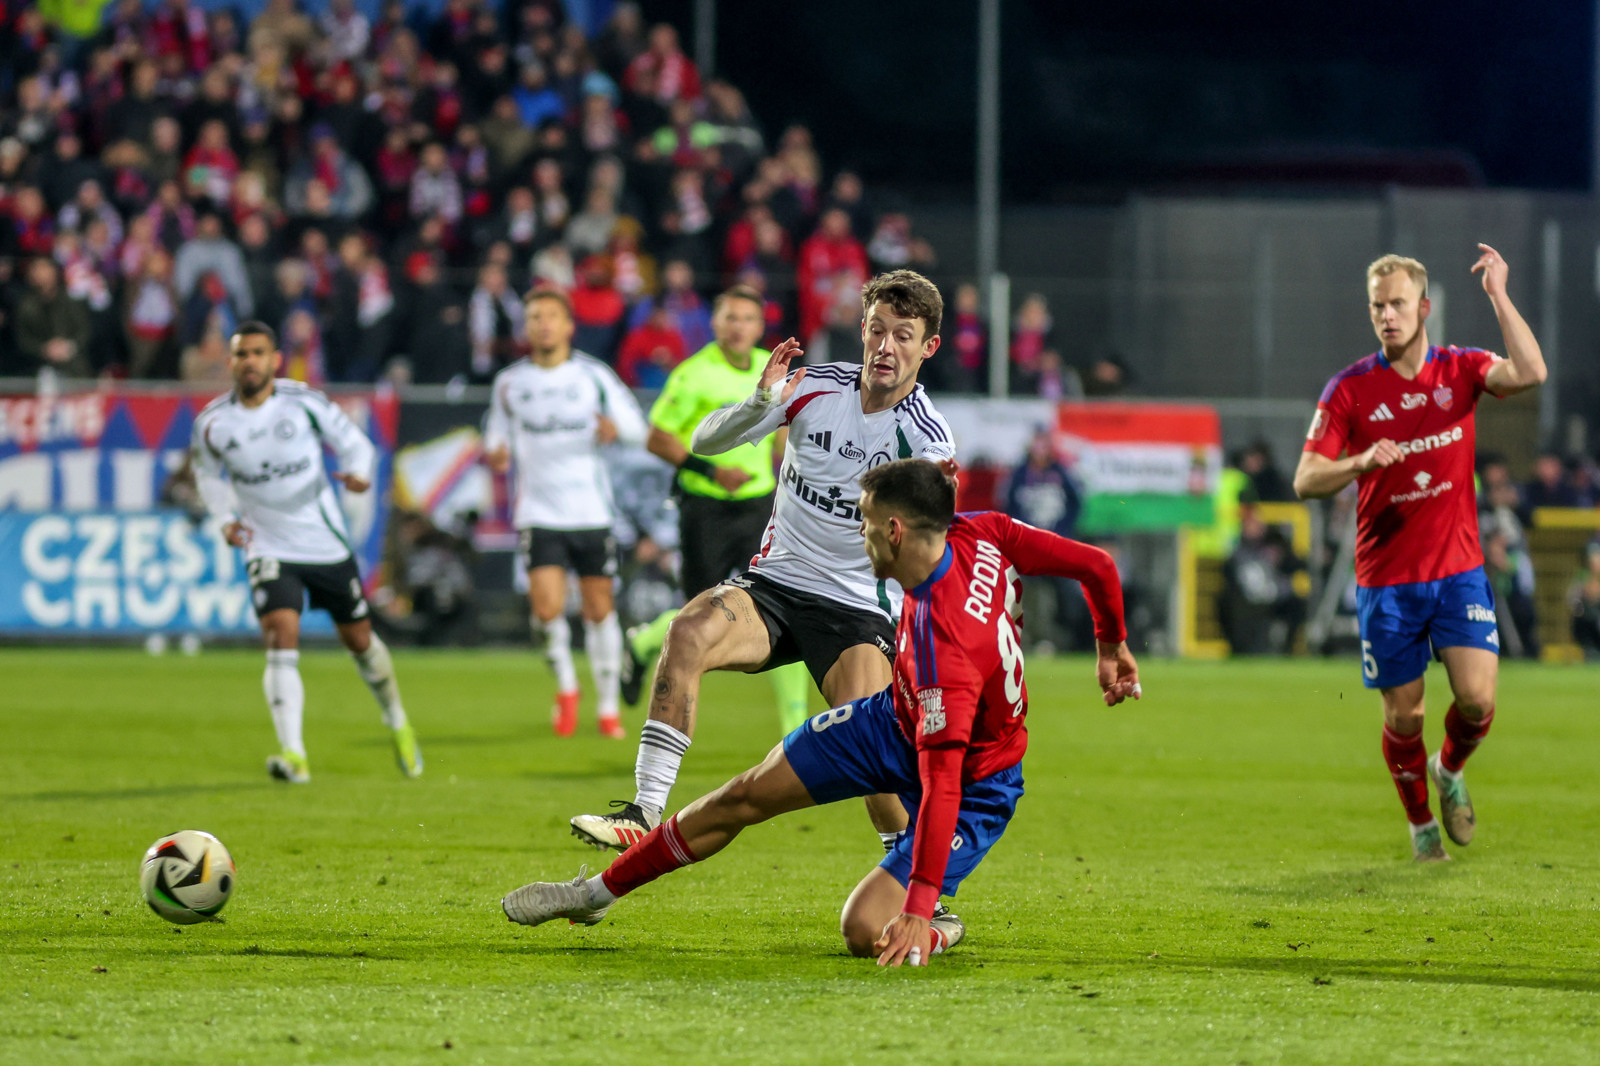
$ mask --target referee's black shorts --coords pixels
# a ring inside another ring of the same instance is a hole
[[[687,600],[745,570],[759,550],[762,537],[772,512],[775,495],[739,500],[721,500],[685,492],[679,496],[681,572],[682,593]]]

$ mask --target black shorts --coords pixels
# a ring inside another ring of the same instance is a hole
[[[529,527],[519,530],[518,552],[524,571],[530,571],[543,567],[555,566],[575,571],[580,578],[616,576],[618,569],[616,542],[609,528],[573,530],[558,530],[539,527]]]
[[[896,625],[877,612],[848,607],[822,596],[781,585],[748,571],[725,582],[746,591],[755,603],[768,631],[771,650],[767,669],[803,660],[820,690],[825,676],[846,649],[863,644],[874,645],[892,662]]]
[[[771,516],[774,497],[770,495],[744,500],[724,500],[684,493],[679,498],[680,521],[681,585],[685,601],[745,570],[759,550],[761,540]]]
[[[327,611],[335,623],[342,625],[365,619],[369,616],[369,607],[363,593],[358,566],[352,555],[341,562],[325,564],[282,561],[274,558],[259,558],[248,561],[247,570],[252,589],[252,602],[259,618],[272,610],[287,609],[302,613],[308,593],[311,608]]]

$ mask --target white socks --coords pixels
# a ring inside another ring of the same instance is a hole
[[[302,729],[304,702],[304,685],[298,670],[298,649],[269,649],[266,653],[267,663],[263,680],[264,691],[282,751],[305,757]]]
[[[370,637],[369,647],[363,653],[351,653],[359,673],[379,703],[385,725],[392,730],[403,728],[407,723],[407,717],[402,705],[389,651],[385,643],[374,632]]]
[[[596,907],[608,905],[619,898],[606,887],[601,876],[597,874],[585,880],[584,885],[588,893],[590,905]]]
[[[649,720],[642,726],[636,764],[636,803],[659,819],[666,808],[670,792],[676,781],[683,757],[691,742],[691,738],[661,721]]]
[[[560,615],[547,622],[534,617],[533,625],[544,632],[546,640],[544,653],[556,677],[558,691],[563,693],[577,691],[578,684],[571,652],[571,636],[569,623],[564,616]]]
[[[623,636],[616,612],[614,611],[599,622],[585,621],[585,642],[596,690],[598,716],[603,719],[616,717],[620,714],[619,699],[620,672],[623,650]]]

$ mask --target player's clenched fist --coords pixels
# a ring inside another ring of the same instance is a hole
[[[1392,466],[1403,459],[1404,455],[1396,443],[1386,437],[1374,444],[1360,455],[1356,468],[1361,472]]]
[[[221,531],[226,542],[231,546],[237,548],[247,548],[251,540],[251,530],[241,522],[233,521],[224,525]]]

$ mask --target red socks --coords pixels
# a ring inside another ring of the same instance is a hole
[[[1440,752],[1440,760],[1443,767],[1453,773],[1459,773],[1467,760],[1490,729],[1494,716],[1494,710],[1490,711],[1481,721],[1473,722],[1459,712],[1453,702],[1445,718],[1446,737]]]
[[[1432,820],[1433,816],[1429,808],[1426,769],[1427,754],[1422,735],[1400,736],[1386,726],[1383,731],[1383,749],[1384,757],[1409,820],[1414,825],[1423,825]]]
[[[668,873],[697,861],[689,849],[677,827],[675,815],[652,830],[639,841],[621,854],[600,876],[607,889],[616,896],[620,897]]]

